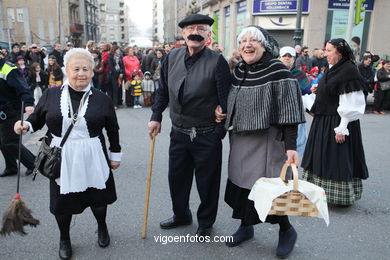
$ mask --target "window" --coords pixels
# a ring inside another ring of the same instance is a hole
[[[17,8],[16,11],[16,16],[17,22],[24,22],[24,14],[23,9],[19,8]]]
[[[12,8],[8,8],[7,11],[8,22],[11,23],[14,23],[15,21],[15,16],[14,9]],[[8,24],[10,25],[12,24]]]

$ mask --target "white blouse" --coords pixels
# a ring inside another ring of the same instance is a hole
[[[347,128],[349,122],[354,121],[359,119],[363,116],[365,109],[366,104],[365,99],[363,91],[359,90],[361,91],[356,91],[340,95],[339,100],[339,105],[337,109],[338,114],[340,115],[341,119],[340,123],[338,127],[334,128],[335,133],[338,134],[349,135],[349,132]]]

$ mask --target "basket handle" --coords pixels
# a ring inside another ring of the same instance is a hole
[[[283,180],[281,181],[287,182],[285,181],[286,177],[286,174],[288,167],[291,167],[293,175],[293,189],[294,191],[298,191],[298,173],[297,166],[294,164],[289,164],[285,163],[282,168],[281,170],[280,177]],[[287,186],[287,183],[286,184]]]

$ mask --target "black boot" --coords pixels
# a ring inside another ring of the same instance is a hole
[[[98,245],[103,248],[107,247],[110,243],[110,238],[107,227],[103,228],[99,228],[98,226]]]
[[[226,241],[226,245],[229,247],[233,247],[237,246],[243,242],[252,238],[253,238],[254,234],[254,230],[253,225],[246,226],[242,226],[242,224],[238,229],[231,237],[232,237],[232,241]]]
[[[72,256],[72,249],[70,240],[60,240],[59,249],[59,257],[62,259],[70,259]]]
[[[291,226],[287,231],[283,232],[279,232],[279,239],[278,246],[276,252],[276,256],[279,258],[283,259],[288,257],[289,255],[293,250],[295,243],[297,239],[297,233],[293,227]]]

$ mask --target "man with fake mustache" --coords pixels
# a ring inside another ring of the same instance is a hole
[[[182,48],[174,49],[165,57],[161,68],[160,87],[157,91],[155,103],[152,108],[151,120],[148,124],[148,129],[150,136],[153,132],[160,133],[161,127],[162,113],[169,104],[172,127],[170,137],[169,160],[169,171],[168,175],[170,191],[172,201],[173,217],[161,222],[159,226],[163,229],[169,229],[192,224],[192,216],[189,206],[189,198],[194,174],[201,203],[197,211],[198,227],[196,234],[201,243],[210,234],[217,215],[221,171],[222,153],[222,144],[221,140],[225,135],[224,122],[216,124],[214,112],[219,104],[225,112],[227,105],[227,96],[231,81],[228,64],[221,54],[217,53],[206,47],[206,43],[211,36],[211,26],[214,20],[208,16],[199,14],[192,14],[183,19],[178,25],[182,30],[182,34],[187,46]]]

